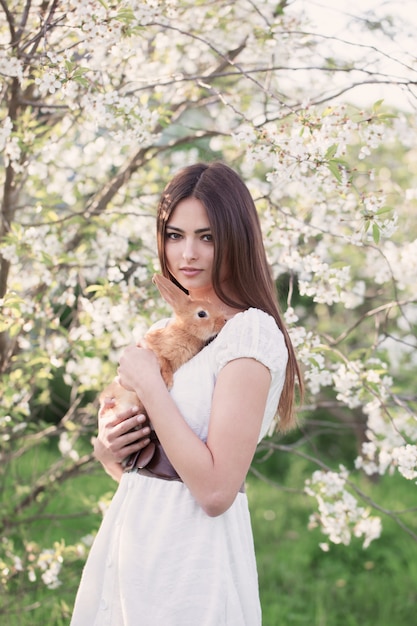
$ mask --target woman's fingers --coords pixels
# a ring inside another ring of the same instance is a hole
[[[133,429],[139,429],[145,426],[146,420],[146,415],[134,413],[132,416],[132,412],[124,412],[126,413],[117,414],[116,419],[111,425],[117,433],[119,435],[126,433]]]
[[[150,442],[150,438],[143,438],[121,449],[120,454],[121,452],[121,460],[122,460],[134,453],[135,453],[146,447]]]
[[[130,430],[123,435],[123,444],[124,446],[133,444],[140,440],[142,440],[145,438],[149,438],[150,432],[150,427],[148,425]]]
[[[133,417],[137,417],[142,422],[146,420],[146,416],[142,414],[137,406],[133,406],[126,410],[121,411],[116,408],[116,403],[114,403],[109,414],[109,420],[112,426],[114,426],[127,420]],[[100,410],[99,417],[106,418],[106,412],[105,408]]]
[[[145,447],[150,441],[150,428],[146,421],[146,416],[142,415],[130,415],[130,416],[119,422],[120,415],[117,416],[116,426],[111,422],[107,424],[106,433],[103,438],[107,439],[109,449],[116,459],[120,462],[126,457],[133,453],[138,451]]]
[[[130,455],[139,451],[147,446],[150,442],[150,434],[151,430],[147,418],[143,413],[139,413],[139,406],[134,406],[126,410],[118,412],[116,406],[112,406],[100,411],[99,417],[98,440],[95,444],[96,457],[104,463],[112,462],[121,463]]]

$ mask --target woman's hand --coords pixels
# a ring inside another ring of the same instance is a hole
[[[158,391],[158,386],[164,384],[161,376],[159,363],[155,354],[152,350],[146,348],[146,343],[140,341],[140,345],[131,345],[124,349],[120,358],[118,372],[118,377],[120,384],[128,390],[136,392],[146,406],[145,398]]]
[[[108,410],[100,412],[98,422],[98,434],[93,443],[95,456],[110,476],[119,481],[123,473],[122,461],[131,454],[140,450],[146,446],[149,442],[150,429],[143,414],[137,415],[137,406],[114,416],[114,411]]]

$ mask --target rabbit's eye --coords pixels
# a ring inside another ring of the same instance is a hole
[[[199,310],[201,311],[198,311],[198,317],[200,318],[204,318],[208,316],[207,312],[203,310]]]

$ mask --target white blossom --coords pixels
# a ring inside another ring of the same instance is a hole
[[[73,359],[68,360],[65,370],[64,379],[66,383],[70,386],[76,381],[81,385],[85,385],[87,388],[97,386],[100,378],[103,367],[103,361],[98,357],[85,357],[76,361]]]
[[[74,461],[78,461],[79,455],[77,451],[73,447],[73,442],[71,438],[68,433],[65,431],[60,434],[58,446],[60,452],[63,457],[67,457]]]
[[[6,50],[4,48],[0,48],[0,75],[14,78],[18,78],[19,80],[23,80],[23,64],[21,59],[19,59],[11,54]]]
[[[393,463],[397,466],[398,470],[406,479],[411,480],[417,477],[417,446],[415,445],[407,444],[403,446],[394,448],[391,453],[392,455]]]
[[[13,129],[13,125],[11,120],[9,116],[6,116],[1,126],[0,127],[0,152],[3,151],[9,138],[11,134]]]
[[[50,549],[45,549],[40,554],[37,561],[37,565],[42,572],[41,577],[45,585],[50,589],[57,589],[62,583],[59,579],[59,574],[61,570],[63,561],[62,556],[54,550]]]
[[[288,307],[284,314],[284,318],[286,323],[289,325],[297,322],[299,318],[298,317],[293,307]]]
[[[35,79],[35,83],[40,91],[41,95],[53,94],[61,88],[64,77],[61,73],[57,73],[48,67],[41,76]]]
[[[316,499],[318,504],[318,512],[310,516],[309,529],[319,527],[332,543],[349,545],[352,535],[359,538],[364,537],[363,548],[368,547],[371,541],[379,537],[382,529],[380,518],[371,515],[368,509],[360,506],[356,498],[346,488],[346,482],[348,478],[348,472],[344,467],[340,467],[340,471],[336,472],[317,470],[305,484],[305,492]]]
[[[337,392],[337,399],[345,404],[350,408],[355,408],[361,405],[362,403],[360,396],[362,386],[361,369],[361,364],[358,362],[351,362],[347,364],[343,363],[339,365],[337,369],[332,375],[335,388]]]

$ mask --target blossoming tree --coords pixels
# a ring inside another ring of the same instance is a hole
[[[300,453],[300,441],[307,444],[325,430],[350,432],[357,442],[357,458],[351,467],[325,465],[319,454],[308,456],[318,466],[304,488],[317,502],[310,524],[320,526],[328,542],[349,544],[353,536],[361,537],[365,546],[380,535],[383,506],[358,487],[357,472],[371,476],[398,473],[412,486],[417,477],[416,395],[410,383],[416,370],[417,277],[416,164],[415,83],[411,55],[391,53],[386,67],[384,20],[373,20],[373,44],[354,44],[361,22],[351,24],[351,39],[324,38],[295,3],[262,1],[120,0],[0,0],[1,152],[0,313],[0,478],[5,496],[0,516],[1,535],[0,580],[6,589],[20,575],[56,587],[63,560],[83,551],[82,544],[46,546],[15,542],[14,523],[24,524],[28,511],[41,510],[50,494],[68,479],[88,473],[94,464],[89,439],[95,430],[97,393],[113,375],[119,349],[141,334],[163,309],[149,278],[158,268],[153,237],[156,200],[167,179],[181,166],[200,160],[223,159],[242,173],[256,199],[271,265],[281,291],[283,310],[306,377],[307,396],[296,441],[288,444],[275,434],[262,448]],[[408,113],[376,101],[359,108],[352,96],[359,86],[385,84],[408,96]],[[46,444],[57,453],[53,465],[32,465],[31,476],[21,468]],[[416,534],[395,511],[386,511],[415,540]]]

